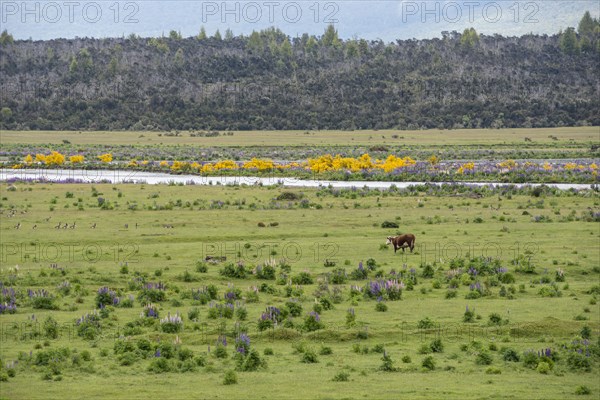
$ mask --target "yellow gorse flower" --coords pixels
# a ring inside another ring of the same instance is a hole
[[[252,160],[247,162],[243,164],[243,169],[255,169],[259,171],[267,171],[271,170],[275,167],[275,163],[271,160],[266,159],[262,159],[252,158]]]
[[[112,162],[113,158],[112,154],[108,153],[100,155],[99,154],[98,159],[105,163],[109,163]]]
[[[56,151],[52,151],[50,155],[45,156],[45,157],[44,161],[46,165],[61,165],[63,164],[65,160],[65,156],[60,153]]]
[[[73,155],[69,157],[69,161],[74,164],[83,163],[84,161],[84,156],[82,155]]]
[[[469,162],[464,164],[458,168],[457,173],[462,174],[466,171],[473,171],[475,166],[473,162]]]

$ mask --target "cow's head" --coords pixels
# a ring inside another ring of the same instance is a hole
[[[391,236],[387,237],[386,245],[388,245],[392,244],[392,240],[393,238],[394,237]]]

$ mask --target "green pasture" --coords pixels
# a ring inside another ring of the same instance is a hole
[[[600,226],[592,216],[600,211],[600,198],[597,193],[496,193],[483,197],[470,193],[439,194],[317,190],[274,187],[1,183],[0,187],[1,281],[21,293],[16,314],[0,314],[1,399],[60,398],[223,398],[356,399],[360,398],[529,399],[597,398],[600,392],[599,367]],[[217,138],[157,137],[156,133],[76,132],[2,132],[2,142],[49,143],[66,139],[74,143],[183,143],[197,145],[259,145],[275,137],[284,144],[385,143],[395,131],[375,132],[267,132],[254,136],[248,131]],[[143,337],[154,344],[175,342],[205,361],[189,372],[149,372],[154,356],[140,357],[128,364],[114,350],[116,342],[136,342]],[[179,334],[163,333],[158,322],[129,332],[126,324],[140,319],[139,292],[128,285],[136,276],[167,284],[167,299],[157,303],[161,317],[180,312],[185,325]],[[443,132],[447,141],[488,144],[506,141],[523,142],[523,135],[544,143],[550,133],[563,140],[592,141],[598,128],[543,129],[478,132],[459,131]],[[460,284],[454,298],[447,298],[447,273],[453,259],[496,258],[515,277],[515,283],[494,283],[491,276],[481,276]],[[350,285],[366,286],[378,271],[388,280],[391,269],[397,272],[415,269],[418,279],[412,290],[403,289],[401,301],[385,301],[387,312],[376,312],[376,300],[350,294]],[[74,320],[95,309],[96,291],[104,286],[136,299],[132,308],[114,307],[102,321],[102,332],[91,341],[78,336]],[[286,281],[230,278],[218,273],[227,263],[241,261],[250,270],[270,259],[288,261],[291,278],[307,271],[314,283],[289,286]],[[208,319],[209,305],[192,300],[187,293],[210,284],[217,285],[219,302],[231,284],[243,293],[238,305],[247,308],[247,318]],[[237,332],[245,330],[267,366],[251,372],[237,371],[237,384],[223,385],[225,373],[236,369],[234,341]],[[302,316],[292,318],[292,326],[259,331],[256,324],[267,305],[282,308],[291,296],[302,304]],[[580,340],[584,327],[590,327],[590,368],[579,369],[568,363],[571,341]],[[334,268],[344,268],[348,274],[371,258],[378,264],[368,279],[326,284]],[[330,299],[334,309],[320,312],[323,329],[308,333],[301,325],[318,297]],[[550,369],[523,364],[524,351],[549,348],[559,356]],[[26,290],[45,288],[55,297],[56,310],[33,309]],[[409,232],[416,235],[415,253],[385,247],[386,236]],[[37,354],[59,348],[71,349],[63,362],[36,365]],[[436,132],[396,132],[410,143],[436,143]],[[60,326],[59,338],[47,338],[42,325],[50,315]],[[488,288],[487,295],[477,299],[465,299],[476,280]],[[227,336],[228,358],[215,358],[217,336]],[[226,256],[228,261],[207,265],[207,272],[198,272],[197,267],[206,256]],[[275,292],[259,292],[258,302],[246,302],[248,293],[266,282]],[[394,371],[382,371],[382,348],[393,361]],[[437,338],[443,343],[443,351],[426,354],[425,348]],[[515,350],[522,361],[504,361],[503,347]],[[513,260],[528,261],[532,273],[518,272]],[[57,286],[68,280],[73,288],[68,295],[58,294]],[[303,357],[313,349],[319,362],[305,364]],[[432,357],[436,367],[430,371],[421,365],[425,357]],[[346,324],[347,309],[354,308],[356,323]],[[463,322],[466,306],[476,315],[472,322]],[[189,320],[188,311],[199,308],[197,321]],[[555,282],[557,269],[564,271],[564,281]],[[427,264],[433,268],[433,277],[423,277]],[[498,325],[490,323],[491,313],[502,318]],[[382,228],[383,222],[398,223],[398,228]],[[86,349],[92,357],[86,361],[79,357]],[[482,353],[489,356],[489,364],[479,362]],[[434,324],[423,329],[422,321],[427,318]],[[345,376],[348,381],[334,381],[335,376]],[[503,285],[510,295],[499,295]],[[14,368],[6,365],[20,359]]]
[[[600,139],[600,127],[563,127],[557,128],[480,129],[434,130],[400,131],[396,130],[370,130],[348,131],[333,130],[321,131],[306,130],[292,131],[236,131],[228,135],[226,130],[213,137],[199,136],[191,137],[199,132],[180,131],[168,132],[134,131],[2,131],[0,143],[5,144],[39,144],[57,145],[66,140],[75,145],[108,144],[113,145],[189,145],[202,147],[213,146],[235,147],[240,146],[324,146],[339,145],[346,146],[394,144],[410,146],[426,146],[455,145],[483,146],[514,145],[571,147],[577,144],[597,143]]]

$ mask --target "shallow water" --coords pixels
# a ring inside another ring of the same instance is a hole
[[[359,181],[304,180],[290,177],[265,177],[176,175],[164,173],[123,170],[89,170],[25,169],[0,169],[0,181],[24,180],[29,181],[42,181],[60,183],[95,183],[108,182],[117,184],[124,183],[166,184],[173,183],[177,184],[212,185],[220,184],[225,185],[253,185],[257,184],[268,185],[276,185],[280,184],[286,187],[311,187],[330,186],[336,188],[366,187],[371,188],[385,189],[395,186],[399,188],[405,188],[416,185],[425,184],[426,182]],[[545,185],[563,190],[575,189],[580,190],[591,189],[594,185],[588,184],[553,183]],[[462,184],[473,186],[504,186],[509,184],[496,182],[466,182]],[[534,187],[542,185],[535,183],[518,183],[513,185],[517,187],[530,186]],[[435,185],[456,184],[456,182],[434,182]]]

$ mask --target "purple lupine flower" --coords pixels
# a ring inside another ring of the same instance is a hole
[[[161,353],[160,348],[158,348],[155,353],[155,357],[161,357]]]
[[[46,298],[51,297],[50,293],[45,289],[41,288],[43,289],[36,290],[28,289],[28,295],[30,298],[37,297],[42,297]]]
[[[219,337],[217,339],[217,345],[227,346],[227,340],[225,335],[219,335]]]
[[[315,321],[319,322],[320,321],[320,317],[318,313],[314,311],[313,311],[309,313],[309,316],[313,317],[315,320]]]

